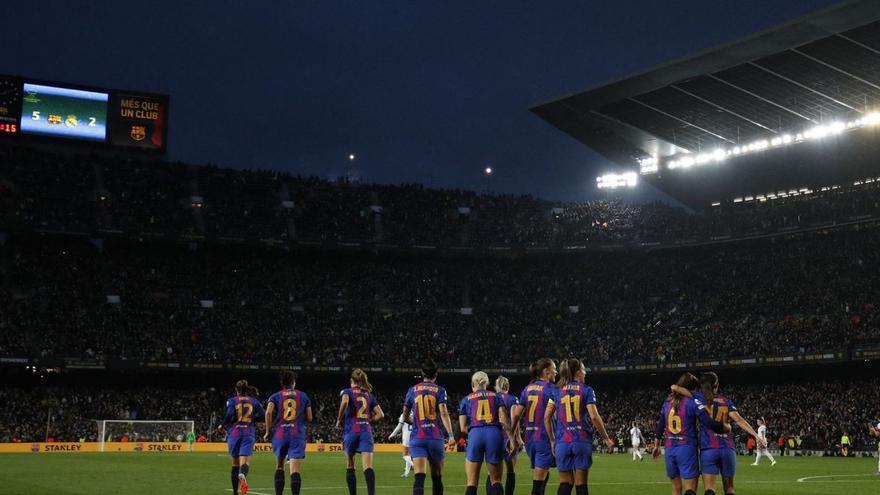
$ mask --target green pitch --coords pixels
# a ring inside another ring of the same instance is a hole
[[[180,495],[229,495],[229,461],[226,455],[163,453],[119,454],[0,454],[0,492],[8,494],[98,495],[109,494]],[[738,495],[818,495],[856,493],[880,493],[880,476],[873,475],[877,467],[877,459],[799,458],[785,457],[773,468],[766,464],[751,468],[752,458],[738,457],[737,491]],[[634,464],[628,455],[596,455],[590,475],[590,493],[594,495],[651,494],[669,494],[662,462],[645,461]],[[302,494],[347,495],[344,478],[344,462],[341,454],[309,454],[304,465]],[[403,463],[401,457],[393,454],[376,454],[377,495],[411,495],[412,478],[401,478]],[[259,454],[253,459],[249,480],[252,495],[274,495],[274,462],[271,454]],[[464,494],[463,454],[453,454],[448,457],[444,481],[447,494]],[[527,461],[518,465],[517,494],[530,494],[530,477]],[[554,473],[547,494],[556,493],[556,477]],[[359,473],[359,494],[366,495],[363,477]],[[429,478],[426,493],[431,493]],[[284,494],[291,494],[288,485]]]

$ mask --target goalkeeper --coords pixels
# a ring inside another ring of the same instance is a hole
[[[188,445],[189,451],[192,452],[193,450],[193,446],[196,440],[196,437],[193,431],[189,431],[186,436],[186,440]]]

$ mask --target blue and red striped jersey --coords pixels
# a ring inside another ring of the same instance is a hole
[[[227,430],[227,435],[231,437],[247,436],[251,437],[255,435],[254,423],[255,421],[264,419],[265,412],[262,405],[258,399],[247,396],[235,396],[228,399],[226,405],[226,411],[222,423]]]
[[[551,383],[541,380],[536,380],[524,388],[519,397],[519,403],[524,406],[524,418],[525,442],[549,442],[549,436],[544,424],[544,415],[547,404],[554,395],[556,387]]]
[[[447,394],[444,388],[432,382],[425,381],[410,388],[407,393],[404,405],[412,411],[412,419],[413,425],[412,438],[429,439],[442,439],[445,437],[439,411],[439,404],[447,404]]]
[[[344,434],[368,432],[372,434],[372,429],[370,421],[373,410],[378,404],[374,396],[370,393],[365,392],[356,387],[344,389],[340,392],[340,397],[345,396],[349,397],[347,408],[344,417]]]
[[[273,426],[273,436],[276,438],[305,438],[306,434],[306,417],[305,410],[311,406],[309,397],[303,392],[296,389],[285,389],[271,395],[267,402],[274,404],[275,412],[275,416]]]
[[[685,445],[698,447],[698,421],[706,425],[710,429],[719,433],[723,432],[723,424],[710,417],[704,404],[698,398],[682,397],[675,403],[673,397],[668,397],[662,406],[655,435],[659,439],[665,439],[664,445],[666,448]]]
[[[596,403],[595,393],[592,388],[580,382],[574,381],[556,389],[552,399],[555,405],[556,413],[554,428],[556,441],[564,443],[587,442],[592,442],[593,434],[593,426],[587,410],[587,405]]]
[[[500,426],[499,410],[504,407],[503,401],[498,393],[485,390],[480,390],[471,393],[462,400],[460,406],[460,414],[468,417],[470,421],[470,428],[474,428],[486,426]]]
[[[721,394],[716,395],[712,401],[707,401],[703,395],[699,392],[694,392],[694,397],[707,405],[707,411],[708,415],[718,422],[725,423],[729,422],[729,416],[730,412],[735,412],[737,409],[729,398]],[[705,424],[701,422],[700,429],[700,445],[701,449],[713,449],[722,448],[735,449],[733,433],[723,434],[718,434],[713,431]]]

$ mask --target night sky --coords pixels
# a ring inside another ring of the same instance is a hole
[[[270,168],[331,178],[346,174],[352,152],[365,181],[386,183],[421,182],[435,186],[485,190],[484,167],[496,170],[487,187],[499,192],[529,193],[553,199],[580,200],[595,196],[595,176],[614,169],[611,164],[529,112],[528,106],[631,74],[717,44],[732,41],[836,3],[832,0],[740,0],[733,2],[687,0],[557,1],[295,1],[208,1],[33,0],[0,4],[2,73],[90,85],[170,94],[169,159],[242,168]]]

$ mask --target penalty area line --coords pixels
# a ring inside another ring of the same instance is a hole
[[[841,474],[839,475],[829,475],[813,476],[803,477],[796,480],[797,482],[802,483],[807,482],[811,482],[811,480],[819,480],[831,478],[856,477],[877,477],[873,474]],[[872,481],[870,480],[829,480],[825,482],[832,481],[848,482],[861,481]]]

